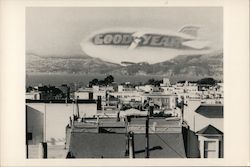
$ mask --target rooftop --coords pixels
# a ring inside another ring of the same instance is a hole
[[[223,105],[219,104],[218,105],[216,104],[203,104],[199,106],[195,111],[195,112],[200,114],[208,118],[223,118]]]
[[[128,124],[122,119],[118,122],[116,118],[111,118],[87,119],[82,122],[75,122],[71,134],[70,145],[69,150],[72,155],[77,158],[128,158],[126,154],[126,143],[127,139],[126,137],[127,131],[134,131],[135,158],[143,158],[145,151],[145,129],[146,117],[129,116],[128,120]],[[150,158],[184,158],[186,157],[180,121],[179,119],[168,119],[160,117],[149,117],[149,146]]]
[[[176,96],[178,96],[172,93],[168,93],[168,94],[164,92],[151,92],[149,93],[144,93],[145,96],[154,97],[160,97],[158,96],[163,97]]]
[[[222,132],[213,126],[209,124],[209,125],[197,132],[197,134],[210,135],[221,135],[224,133]]]
[[[75,101],[71,99],[65,100],[36,100],[26,99],[26,103],[75,103]],[[96,103],[96,100],[77,100],[77,101],[79,104],[84,103],[89,103],[87,104],[92,103]]]
[[[109,133],[72,133],[71,138],[69,150],[75,158],[128,158],[125,154],[126,150],[126,138],[125,134]],[[184,148],[183,137],[181,133],[169,133],[165,134],[149,134],[149,146],[150,158],[184,158],[186,157]],[[135,134],[134,138],[135,154],[135,158],[143,158],[145,151],[145,134]]]

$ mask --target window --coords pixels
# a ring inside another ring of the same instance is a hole
[[[170,98],[165,98],[164,104],[163,105],[168,109],[170,109]]]
[[[218,154],[217,150],[218,150],[216,141],[204,141],[204,158],[218,158]]]
[[[206,135],[207,136],[199,134],[198,135],[200,157],[203,158],[221,158],[225,157],[222,155],[224,154],[223,149],[223,136],[218,136],[212,135],[214,136]]]
[[[29,132],[27,134],[27,140],[32,140],[32,134],[33,133]]]
[[[223,156],[223,152],[222,149],[223,151],[222,141],[219,141],[219,158],[222,158]]]

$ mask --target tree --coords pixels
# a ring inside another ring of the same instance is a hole
[[[98,83],[99,86],[103,86],[106,85],[106,82],[103,80],[99,80]]]
[[[161,83],[163,83],[163,80],[155,80],[154,85],[155,86],[160,86]]]
[[[147,84],[152,85],[154,85],[155,81],[153,78],[151,79],[149,79],[147,83]]]
[[[105,84],[108,85],[114,82],[114,77],[112,75],[108,75],[104,80]]]
[[[93,80],[89,82],[89,87],[92,87],[94,85],[98,85],[99,81],[99,80],[95,78],[94,80],[93,78]]]
[[[153,79],[149,79],[147,83],[147,84],[156,86],[160,86],[161,83],[163,83],[163,80],[156,80],[152,78]]]
[[[209,85],[213,86],[216,85],[217,81],[215,79],[211,78],[204,78],[197,81],[198,86],[199,85]]]
[[[108,75],[104,80],[100,80],[96,79],[96,78],[89,82],[89,87],[92,87],[93,85],[106,86],[114,82],[114,77],[112,75]]]

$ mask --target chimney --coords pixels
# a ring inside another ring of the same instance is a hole
[[[120,122],[120,109],[117,113],[117,120],[115,121]]]
[[[148,111],[149,109],[149,115],[150,117],[153,116],[154,107],[154,103],[152,99],[150,99],[149,102],[149,106]]]
[[[153,116],[154,106],[149,106],[149,116],[152,117]]]
[[[97,103],[97,110],[102,110],[102,100],[101,96],[98,96]]]
[[[70,99],[70,88],[71,87],[67,86],[67,99]]]

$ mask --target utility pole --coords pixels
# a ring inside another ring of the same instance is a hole
[[[78,101],[78,97],[77,95],[76,101],[76,105],[77,115],[77,120],[80,116],[79,109]]]
[[[46,118],[47,120],[46,115],[46,101],[44,104],[44,123],[43,121],[44,125],[43,127],[44,129],[43,134],[44,132],[43,141],[44,142],[46,142]]]
[[[125,156],[128,156],[129,154],[129,140],[128,127],[128,116],[126,116],[125,119],[125,125],[126,129],[125,127],[126,141],[125,139],[126,143],[125,146],[126,144],[125,152]]]
[[[128,134],[128,138],[129,138],[128,142],[129,148],[129,158],[135,158],[134,149],[134,134],[131,130]]]
[[[188,106],[187,105],[186,103],[185,105],[184,98],[185,97],[181,96],[180,109],[181,107],[181,123],[185,122],[184,121],[184,106]]]
[[[28,145],[28,123],[27,110],[27,104],[26,107],[26,112],[25,113],[26,117],[26,121],[25,119],[26,123],[26,157],[28,160],[28,150],[29,152]]]
[[[149,132],[148,134],[149,130],[148,131],[149,127],[149,111],[146,118],[146,126],[145,130],[146,128],[145,136],[146,140],[145,153],[145,158],[149,158]]]
[[[154,107],[154,103],[151,99],[149,102],[148,112],[146,118],[145,134],[146,141],[145,152],[145,158],[149,158],[150,155],[149,150],[149,117],[152,116],[153,116]]]

